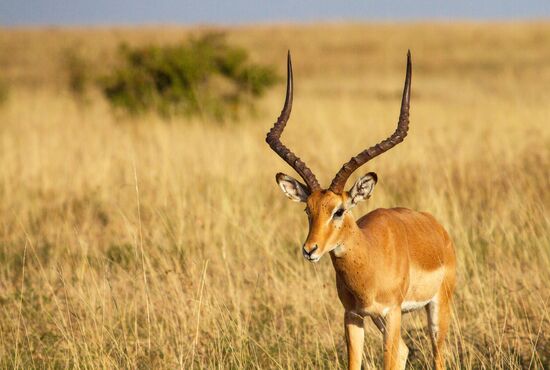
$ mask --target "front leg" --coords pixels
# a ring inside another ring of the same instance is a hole
[[[386,316],[385,322],[384,339],[384,370],[395,370],[400,369],[403,361],[400,358],[400,344],[402,340],[400,331],[401,329],[401,308],[399,304],[390,310],[390,311]],[[405,361],[406,363],[406,356]]]
[[[400,335],[399,352],[398,350],[399,356],[398,369],[403,370],[405,369],[408,356],[409,350],[401,336]],[[385,338],[386,326],[386,321],[383,317],[379,316],[375,316],[371,319],[377,327]]]
[[[357,370],[361,369],[364,339],[364,322],[363,317],[351,311],[346,311],[344,319],[346,341],[348,356],[348,370]]]

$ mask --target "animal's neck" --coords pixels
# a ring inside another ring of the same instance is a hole
[[[375,278],[375,265],[378,258],[378,249],[375,240],[371,240],[367,234],[356,224],[355,220],[350,218],[344,223],[342,231],[346,233],[340,248],[331,252],[331,259],[336,272],[351,292],[355,295],[363,295],[369,291]]]

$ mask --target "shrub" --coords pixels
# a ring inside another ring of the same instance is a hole
[[[63,64],[67,73],[67,81],[69,89],[76,97],[80,99],[84,97],[91,79],[90,67],[87,61],[82,56],[80,49],[73,47],[65,50],[62,56],[63,60]]]
[[[278,81],[278,77],[271,67],[249,63],[247,50],[229,46],[221,34],[210,34],[199,38],[173,46],[150,46],[132,49],[126,46],[119,48],[123,63],[101,81],[104,94],[115,107],[120,107],[131,113],[138,113],[154,110],[164,115],[184,114],[189,115],[206,115],[221,119],[228,114],[237,115],[241,105],[252,106],[254,98],[262,95],[264,91]]]

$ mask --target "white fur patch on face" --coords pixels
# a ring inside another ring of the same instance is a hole
[[[343,204],[339,204],[339,205],[335,207],[331,213],[331,217],[325,222],[328,224],[333,223],[338,227],[340,227],[345,216],[346,212],[346,211]]]

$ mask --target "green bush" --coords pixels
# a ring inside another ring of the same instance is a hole
[[[91,78],[90,65],[84,58],[79,48],[75,47],[65,49],[62,56],[63,60],[62,61],[66,71],[69,90],[79,99],[84,98]]]
[[[126,46],[119,48],[123,63],[101,81],[104,94],[113,105],[124,109],[131,113],[140,113],[153,110],[163,115],[175,115],[180,114],[209,116],[220,119],[228,115],[237,116],[241,106],[251,107],[255,97],[261,96],[265,90],[276,83],[279,78],[271,67],[249,63],[247,50],[229,46],[221,34],[210,34],[199,38],[173,46],[150,46],[132,49]]]

